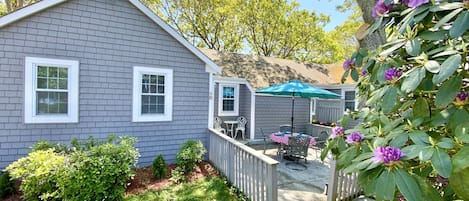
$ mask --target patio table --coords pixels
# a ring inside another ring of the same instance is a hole
[[[291,134],[289,133],[275,132],[277,133],[273,133],[269,136],[272,141],[275,142],[285,145],[288,145],[288,138],[292,136],[299,136],[297,135],[307,136],[311,137],[310,144],[310,146],[312,146],[316,145],[316,141],[315,138],[308,135],[296,133]]]

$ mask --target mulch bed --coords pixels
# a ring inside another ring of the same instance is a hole
[[[135,176],[126,183],[130,183],[126,190],[125,195],[142,193],[147,190],[159,190],[167,187],[172,184],[169,180],[171,171],[177,167],[173,164],[168,166],[168,173],[166,178],[161,179],[157,179],[153,178],[153,173],[151,167],[139,168],[135,169]],[[195,170],[187,176],[188,181],[194,181],[208,177],[219,176],[218,172],[210,163],[206,162],[202,162],[197,164]],[[21,197],[21,193],[17,189],[14,194],[6,198],[0,199],[0,201],[22,201]],[[16,190],[19,186],[19,182],[16,183]]]

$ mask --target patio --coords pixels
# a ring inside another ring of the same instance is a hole
[[[319,158],[316,158],[316,151],[310,148],[308,154],[306,166],[306,170],[300,170],[291,165],[292,161],[285,160],[279,161],[280,163],[277,168],[278,174],[278,201],[289,201],[296,200],[294,201],[312,200],[323,201],[327,200],[327,196],[324,192],[325,184],[328,183],[330,168],[329,163],[327,159],[322,163]],[[268,144],[266,150],[265,155],[266,155],[276,160],[278,159],[276,154],[277,150],[277,144]],[[252,148],[261,153],[263,152],[263,144],[247,144]],[[304,164],[304,160],[299,160],[300,163]]]

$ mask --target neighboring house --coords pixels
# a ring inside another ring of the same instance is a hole
[[[213,74],[220,73],[220,68],[196,48],[191,45],[154,14],[138,0],[43,0],[0,18],[0,169],[28,153],[30,146],[40,140],[67,143],[73,138],[86,139],[90,135],[104,139],[108,134],[131,135],[138,138],[137,146],[141,154],[140,164],[149,165],[156,155],[161,154],[170,162],[174,162],[176,154],[181,144],[191,138],[208,143],[208,129],[213,119]]]
[[[295,119],[294,123],[297,131],[306,131],[305,125],[309,123],[315,114],[317,103],[332,102],[336,109],[338,103],[343,111],[347,109],[353,110],[357,107],[355,91],[353,84],[336,84],[342,75],[338,75],[339,69],[333,68],[334,76],[330,76],[330,72],[327,67],[319,64],[309,64],[290,60],[268,57],[256,56],[222,52],[206,49],[201,49],[203,52],[222,68],[222,75],[226,77],[215,77],[215,111],[214,116],[218,116],[223,120],[233,120],[240,116],[244,116],[248,118],[247,132],[250,139],[258,138],[260,134],[256,132],[256,128],[262,128],[267,133],[278,131],[278,126],[284,124],[290,124],[291,118],[291,97],[286,96],[282,97],[260,94],[254,94],[256,89],[284,82],[293,79],[299,79],[318,87],[329,90],[343,96],[343,100],[324,100],[300,98],[296,98],[295,103]],[[337,121],[337,115],[325,117],[324,121]],[[224,96],[219,96],[219,94],[224,94]]]

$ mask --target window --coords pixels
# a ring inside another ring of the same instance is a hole
[[[78,122],[78,90],[79,62],[77,61],[40,58],[30,57],[26,57],[25,62],[25,123],[73,123]]]
[[[133,122],[172,121],[172,94],[173,72],[171,69],[166,69],[142,67],[134,67],[133,80]]]
[[[355,91],[345,91],[345,96],[344,94],[345,102],[345,110],[349,109],[350,111],[354,111],[356,109],[355,104],[356,106],[355,101]]]
[[[239,105],[239,85],[235,84],[220,84],[219,89],[219,116],[237,116],[239,115],[238,111]]]

